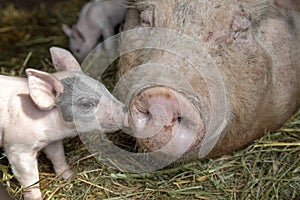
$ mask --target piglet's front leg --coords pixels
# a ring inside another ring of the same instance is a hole
[[[38,182],[39,180],[39,175],[37,161],[37,152],[28,151],[28,152],[24,151],[20,152],[16,151],[17,147],[13,151],[7,150],[6,153],[12,168],[14,174],[20,183],[24,190],[23,191],[24,200],[40,200],[42,199],[42,195],[39,186]]]
[[[53,142],[46,146],[43,150],[46,155],[48,158],[52,163],[55,171],[57,175],[62,177],[64,179],[68,179],[72,177],[73,175],[73,173],[66,161],[65,156],[63,144],[62,140],[58,140],[58,141]]]

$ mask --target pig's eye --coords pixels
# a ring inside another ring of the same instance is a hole
[[[97,106],[99,103],[99,101],[95,99],[86,98],[82,98],[78,100],[78,105],[80,109],[86,110],[90,110]]]
[[[153,27],[155,26],[154,21],[154,7],[152,6],[150,7],[149,7],[145,10],[141,12],[140,16],[140,20],[141,26],[146,27]]]
[[[78,55],[80,53],[80,49],[76,49],[75,51]]]

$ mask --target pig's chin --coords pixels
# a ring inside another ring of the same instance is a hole
[[[204,135],[205,131],[204,123],[198,110],[184,95],[170,88],[161,86],[157,86],[155,87],[147,88],[134,97],[131,101],[129,111],[130,111],[129,122],[131,127],[140,147],[147,151],[154,152],[158,151],[167,155],[179,157],[187,153],[192,149],[199,145]]]

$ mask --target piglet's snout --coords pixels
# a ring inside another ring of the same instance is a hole
[[[84,133],[93,131],[97,130],[103,133],[108,133],[117,131],[121,129],[126,131],[129,127],[128,118],[128,111],[127,107],[120,102],[112,103],[104,103],[106,104],[99,103],[97,106],[90,110],[88,114],[81,114],[84,113],[79,111],[81,110],[77,110],[73,113],[75,121],[76,128],[80,133]]]
[[[120,129],[125,130],[129,128],[128,117],[128,109],[126,106],[119,102],[115,103],[113,103],[109,105],[104,106],[100,106],[96,114],[96,120],[98,124],[99,125],[97,129],[99,129],[104,132],[112,132],[116,131]]]

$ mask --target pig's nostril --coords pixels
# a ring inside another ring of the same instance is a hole
[[[152,119],[152,114],[149,112],[147,113],[148,121]]]
[[[181,123],[182,119],[182,117],[178,117],[177,119],[178,123]]]
[[[133,106],[131,110],[131,118],[134,119],[135,122],[138,122],[135,125],[139,126],[141,128],[145,126],[146,126],[147,123],[152,119],[152,115],[149,110],[142,107],[138,104],[134,106]]]
[[[152,114],[148,111],[146,112],[141,112],[144,117],[145,120],[146,118],[146,121],[150,121],[152,118]]]

